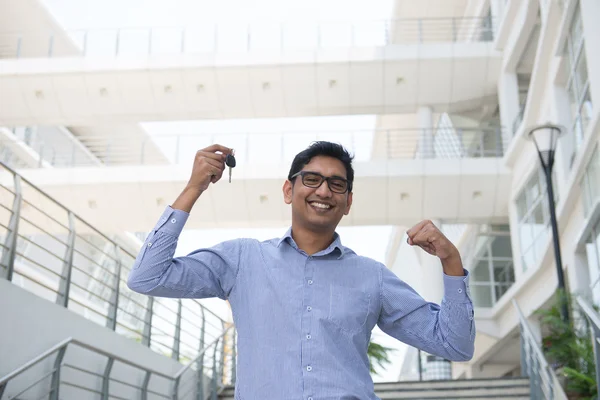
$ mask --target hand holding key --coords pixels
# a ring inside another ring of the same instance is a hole
[[[200,193],[207,189],[210,183],[215,183],[221,179],[225,168],[225,161],[228,155],[232,154],[232,149],[226,147],[218,144],[214,144],[197,152],[195,156],[192,173],[187,187],[196,190]]]

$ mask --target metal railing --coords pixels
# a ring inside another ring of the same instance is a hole
[[[4,32],[0,37],[0,43],[4,44],[2,58],[80,56],[140,56],[156,54],[187,54],[224,52],[283,51],[299,49],[343,48],[385,46],[395,44],[407,44],[493,41],[492,23],[489,17],[450,17],[444,18],[391,19],[382,20],[318,22],[243,22],[239,21],[215,23],[199,21],[194,27],[134,27],[68,30],[59,32],[37,31]]]
[[[122,165],[164,165],[164,160],[158,160],[156,156],[157,148],[172,165],[192,162],[195,152],[214,143],[219,143],[235,149],[237,164],[279,164],[291,162],[296,154],[306,148],[312,141],[327,140],[341,144],[354,154],[356,161],[441,158],[445,159],[499,157],[504,155],[505,145],[501,128],[464,128],[458,127],[427,130],[417,128],[395,129],[378,129],[343,131],[284,131],[261,133],[238,132],[159,135],[148,135],[142,138],[132,138],[97,136],[82,136],[70,145],[55,147],[52,143],[38,142],[34,150],[39,156],[40,163],[31,163],[35,167],[42,164],[42,159],[54,167],[68,167],[97,166],[97,159],[105,166]],[[82,144],[95,158],[80,157]],[[12,161],[6,155],[1,161]],[[3,147],[0,139],[0,149]]]
[[[531,390],[530,395],[532,400],[542,400],[567,399],[567,398],[554,372],[546,360],[541,350],[537,340],[532,331],[516,300],[512,299],[512,302],[518,314],[521,336],[521,375],[529,377]]]
[[[178,299],[156,298],[132,292],[127,286],[128,274],[135,261],[136,255],[123,247],[120,242],[105,235],[4,164],[0,164],[0,279],[4,278],[33,293],[81,315],[120,334],[139,342],[157,352],[181,362],[192,360],[199,355],[208,343],[221,335],[229,323],[205,307],[197,299]]]
[[[231,325],[202,350],[197,357],[173,375],[166,374],[141,364],[124,358],[118,354],[103,350],[93,345],[71,338],[62,341],[0,379],[0,399],[45,398],[56,400],[63,398],[85,398],[92,395],[105,399],[113,398],[122,399],[140,398],[145,400],[150,397],[177,400],[205,400],[208,393],[210,400],[216,400],[218,394],[224,387],[235,383],[235,362],[234,353],[224,356],[225,343],[229,341],[235,343],[235,332]],[[234,366],[230,374],[224,374],[226,363]]]
[[[600,393],[600,316],[589,303],[580,297],[577,297],[576,300],[578,304],[580,309],[583,313],[590,323],[592,330],[593,345],[595,364],[596,379],[596,383],[597,393]]]

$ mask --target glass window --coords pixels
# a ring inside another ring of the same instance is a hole
[[[586,242],[586,246],[585,246],[590,278],[590,286],[595,304],[600,304],[600,219],[596,224]]]
[[[581,183],[583,207],[584,207],[584,212],[586,216],[588,215],[596,201],[600,198],[600,155],[598,147],[596,147],[588,164],[586,167]]]
[[[547,242],[548,234],[549,219],[550,221],[546,192],[545,176],[542,170],[538,169],[527,182],[516,199],[519,222],[519,239],[521,246],[523,269],[525,271],[534,265],[538,259],[542,254]],[[558,201],[557,195],[558,191],[555,189],[555,201]]]
[[[494,233],[485,233],[478,236],[476,240],[479,245],[474,253],[474,260],[468,263],[474,267],[470,268],[471,273],[471,279],[472,299],[475,306],[480,307],[492,307],[500,298],[512,285],[515,281],[511,247],[509,226],[505,224],[502,228],[494,227]]]
[[[591,98],[589,92],[589,80],[586,56],[584,51],[585,43],[581,19],[580,10],[578,6],[572,19],[566,46],[566,63],[568,68],[569,76],[567,85],[571,106],[571,112],[573,123],[572,128],[576,151],[582,143],[591,113]]]

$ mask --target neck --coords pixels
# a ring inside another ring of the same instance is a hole
[[[335,231],[327,231],[317,232],[306,229],[297,225],[292,224],[292,237],[298,247],[309,255],[312,255],[327,248],[334,240],[334,235]]]

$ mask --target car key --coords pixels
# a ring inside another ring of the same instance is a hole
[[[234,156],[233,153],[229,153],[231,154],[227,154],[226,158],[225,163],[229,168],[229,183],[231,183],[232,170],[236,165],[236,161]]]

